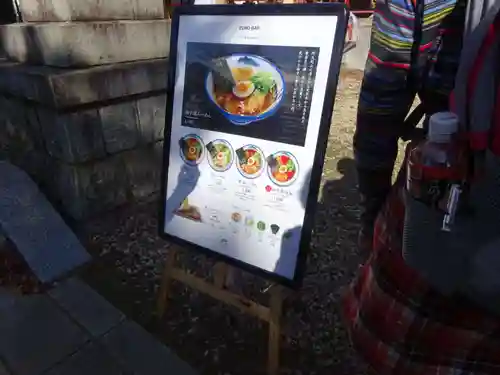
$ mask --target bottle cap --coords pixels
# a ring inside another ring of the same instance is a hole
[[[439,112],[432,115],[429,120],[428,140],[432,142],[443,143],[449,142],[451,140],[451,136],[458,131],[459,120],[457,115],[451,112]]]

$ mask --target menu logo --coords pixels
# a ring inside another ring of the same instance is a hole
[[[260,26],[258,25],[250,25],[246,26],[239,26],[239,30],[242,31],[256,31],[260,30]]]

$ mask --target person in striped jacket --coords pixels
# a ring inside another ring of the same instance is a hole
[[[462,37],[466,6],[465,0],[378,0],[375,7],[370,47],[358,105],[357,124],[354,140],[354,149],[362,207],[360,241],[360,247],[367,251],[371,246],[374,221],[391,187],[391,179],[398,148],[398,140],[402,137],[405,130],[403,123],[418,93],[427,117],[437,112],[448,110],[448,98],[453,86],[462,47]]]

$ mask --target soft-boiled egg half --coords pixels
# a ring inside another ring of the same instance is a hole
[[[254,84],[250,81],[239,81],[233,88],[233,94],[239,98],[243,99],[248,97],[254,92],[255,88]]]

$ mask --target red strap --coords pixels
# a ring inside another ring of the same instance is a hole
[[[434,167],[425,166],[421,166],[422,170],[422,178],[426,180],[440,180],[457,181],[461,181],[463,178],[462,174],[458,168],[452,168],[440,167],[432,166]]]
[[[492,134],[492,138],[491,149],[493,153],[500,156],[500,83],[499,83],[496,94],[496,101],[493,119]]]
[[[456,104],[454,92],[453,90],[450,94],[449,99],[449,107],[451,111],[456,113],[455,108],[456,108]]]
[[[472,70],[469,75],[467,87],[467,95],[468,99],[473,98],[476,94],[480,95],[482,94],[476,92],[479,74],[484,64],[487,52],[491,49],[495,41],[496,36],[500,31],[500,13],[498,14],[494,22],[489,28],[488,32],[483,42],[473,65]],[[482,132],[471,132],[469,135],[469,145],[472,150],[480,151],[488,148],[490,133],[489,131],[484,131]]]
[[[429,181],[437,180],[460,181],[463,179],[463,175],[462,171],[458,168],[454,168],[434,166],[426,166],[420,163],[409,161],[410,171],[411,169],[410,176],[416,178]]]

